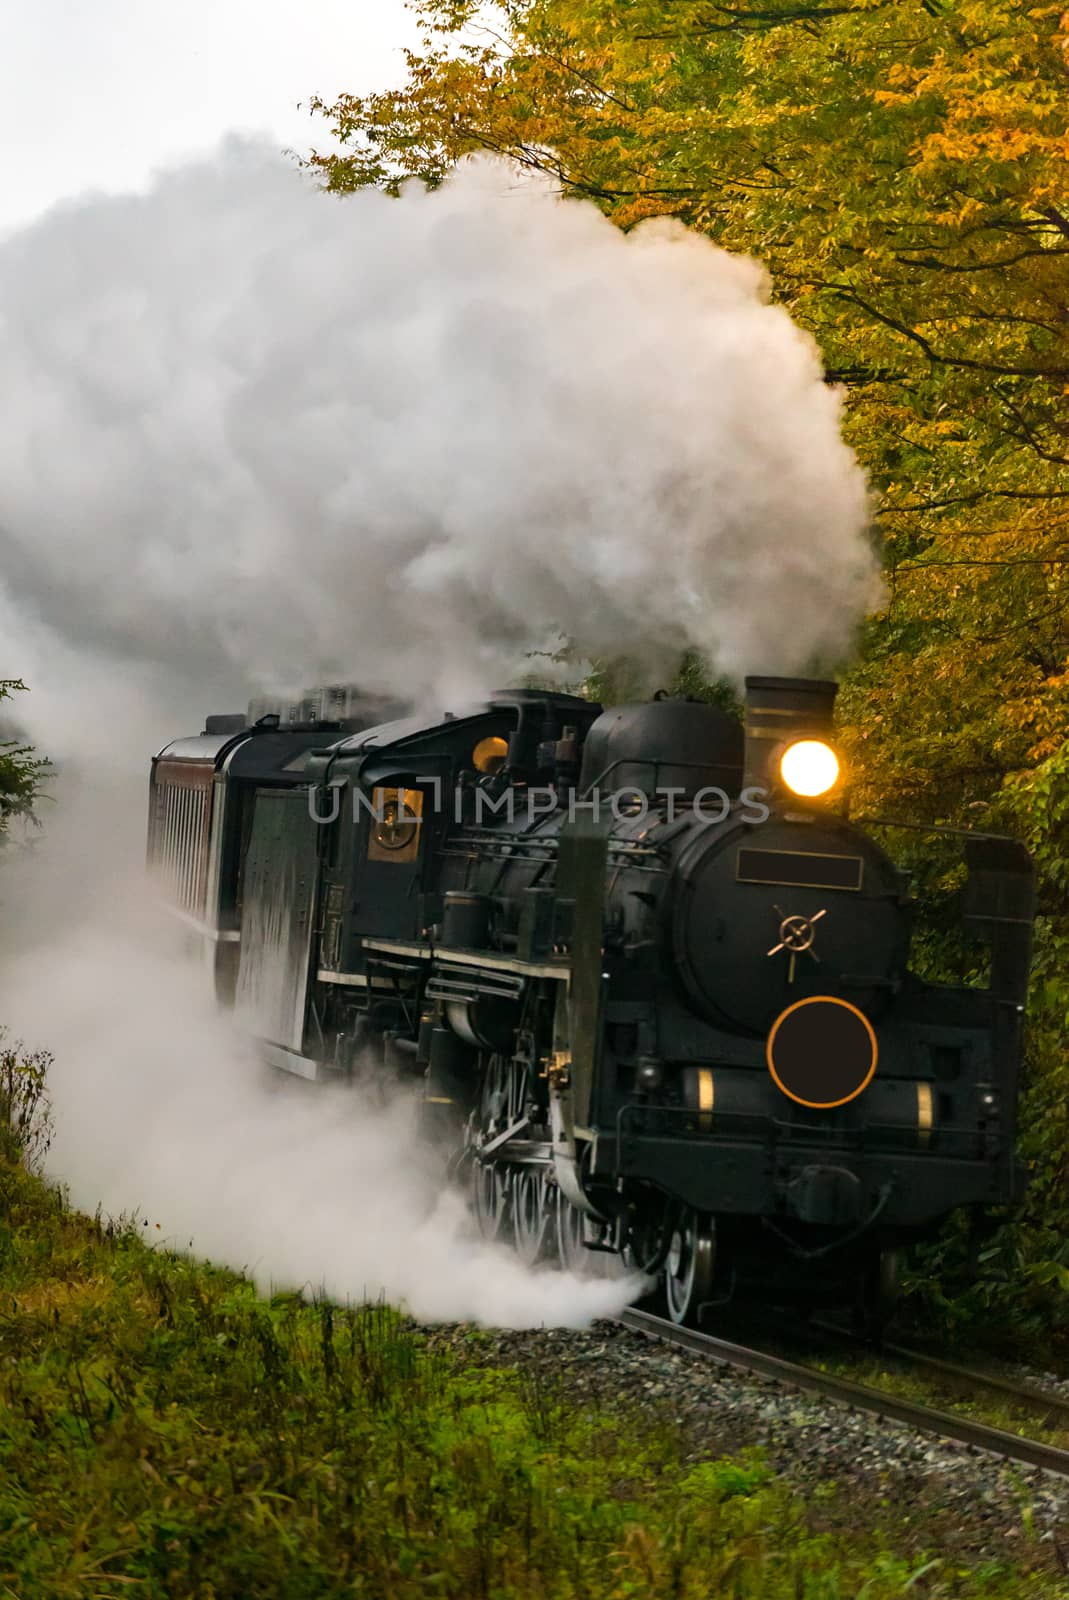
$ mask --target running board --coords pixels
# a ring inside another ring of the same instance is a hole
[[[261,1040],[258,1044],[259,1052],[264,1062],[270,1066],[312,1082],[322,1082],[329,1074],[323,1063],[307,1057],[279,1045]]]

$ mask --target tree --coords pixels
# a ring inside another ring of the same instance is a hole
[[[35,802],[40,798],[42,785],[50,770],[49,763],[35,755],[31,747],[16,740],[0,739],[0,842],[12,818],[31,816]],[[0,701],[10,698],[14,692],[25,690],[26,686],[20,679],[0,680]]]
[[[433,183],[465,152],[495,150],[556,176],[565,191],[594,198],[622,227],[664,211],[769,264],[777,295],[821,343],[830,378],[848,386],[847,431],[872,480],[888,569],[888,607],[869,627],[842,702],[865,799],[933,816],[959,815],[997,791],[1008,774],[1049,756],[1069,732],[1069,578],[1069,445],[1068,184],[1065,177],[1069,25],[1059,6],[1008,0],[672,0],[516,0],[488,8],[461,0],[414,0],[426,37],[398,91],[321,105],[345,151],[311,158],[335,191],[417,175]]]

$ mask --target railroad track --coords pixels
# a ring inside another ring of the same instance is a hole
[[[927,1373],[947,1387],[966,1393],[983,1390],[1018,1405],[1044,1414],[1048,1420],[1069,1432],[1069,1398],[1027,1383],[1020,1383],[985,1370],[954,1363],[920,1350],[885,1342],[877,1352],[881,1359],[890,1359],[900,1366]],[[847,1330],[835,1324],[817,1320],[809,1326],[823,1335],[832,1337],[863,1355],[867,1351],[872,1356],[875,1352]]]
[[[753,1347],[677,1325],[656,1315],[633,1308],[622,1312],[617,1323],[646,1337],[689,1350],[716,1363],[758,1375],[852,1408],[1018,1463],[1069,1477],[1069,1450],[1017,1435],[960,1415],[943,1411]],[[988,1386],[1011,1394],[1017,1399],[1043,1392],[1026,1390],[991,1375],[976,1374]],[[922,1361],[949,1368],[962,1376],[971,1375],[971,1370],[923,1356]],[[1058,1398],[1043,1394],[1043,1402],[1060,1409]],[[906,1352],[912,1361],[914,1352]]]

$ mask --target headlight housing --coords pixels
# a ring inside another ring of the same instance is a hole
[[[806,738],[790,743],[780,757],[779,771],[782,782],[794,794],[807,798],[818,798],[834,788],[840,777],[840,765],[837,755],[830,745],[818,739]]]

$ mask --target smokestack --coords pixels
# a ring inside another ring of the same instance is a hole
[[[764,787],[769,783],[771,757],[782,745],[801,738],[812,737],[828,742],[831,738],[834,708],[838,685],[835,681],[779,677],[752,676],[745,679],[745,768],[747,784]]]

